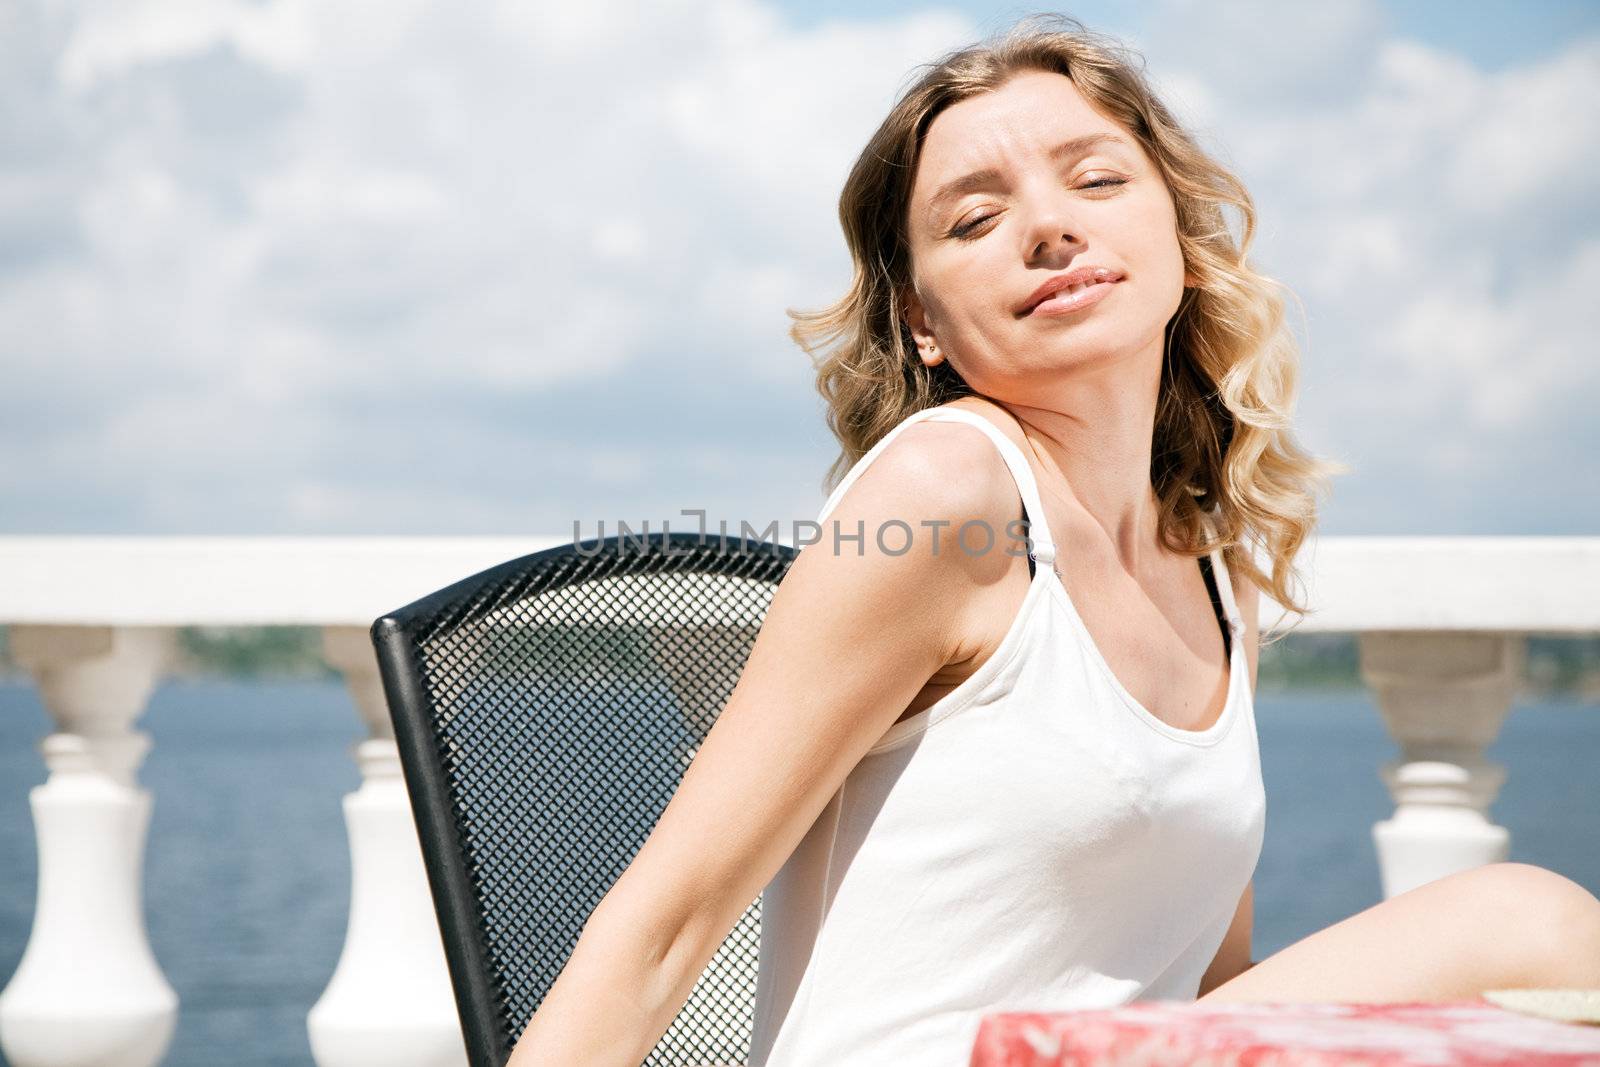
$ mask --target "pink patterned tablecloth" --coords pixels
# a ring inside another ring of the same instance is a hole
[[[1351,1067],[1511,1067],[1600,1067],[1600,1026],[1538,1018],[1477,1000],[1389,1004],[1316,1003],[1302,1004],[1201,1004],[1191,1001],[1142,1001],[1111,1009],[1034,1013],[994,1013],[982,1019],[970,1062],[971,1067]]]

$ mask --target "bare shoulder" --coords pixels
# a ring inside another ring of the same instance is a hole
[[[993,441],[976,428],[959,421],[923,420],[904,429],[860,475],[825,521],[823,538],[832,538],[835,521],[844,532],[854,533],[863,519],[877,518],[880,523],[905,522],[914,546],[978,561],[991,556],[1008,559],[1002,552],[977,552],[986,539],[981,532],[969,532],[964,553],[958,535],[964,523],[983,522],[993,533],[995,549],[1004,549],[1016,528],[1007,525],[1021,517],[1021,503],[1008,467]],[[908,534],[902,529],[884,539],[893,545],[903,544]],[[978,564],[978,574],[1004,565],[992,561]],[[865,531],[869,542],[876,534],[870,520]],[[993,415],[983,415],[1003,430]],[[1004,420],[1010,416],[990,405]]]

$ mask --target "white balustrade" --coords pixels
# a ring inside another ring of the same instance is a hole
[[[24,958],[0,997],[0,1050],[14,1067],[149,1067],[160,1062],[174,1035],[179,1001],[150,952],[140,901],[142,863],[152,798],[133,779],[151,741],[130,729],[168,663],[174,626],[323,626],[325,657],[343,675],[370,737],[354,746],[363,785],[342,800],[351,848],[352,895],[346,942],[326,991],[307,1016],[309,1037],[318,1067],[460,1067],[466,1057],[368,627],[381,614],[472,573],[571,538],[200,538],[0,537],[0,625],[8,625],[12,657],[33,676],[58,729],[40,744],[51,776],[31,793],[40,853],[38,906]]]
[[[1600,537],[1326,537],[1296,560],[1306,576],[1306,595],[1316,611],[1300,628],[1308,631],[1357,633],[1363,679],[1372,688],[1381,716],[1402,754],[1379,770],[1397,805],[1394,815],[1372,827],[1385,898],[1458,870],[1506,858],[1510,834],[1488,820],[1487,807],[1503,784],[1504,772],[1483,757],[1509,711],[1521,673],[1526,635],[1575,636],[1600,630]]]
[[[352,887],[346,943],[330,981],[306,1022],[318,1067],[455,1067],[466,1060],[368,627],[383,613],[503,560],[571,542],[571,538],[200,538],[0,537],[0,625],[8,626],[12,654],[35,681],[56,728],[40,745],[49,777],[30,793],[39,849],[39,892],[33,928],[22,961],[0,996],[0,1049],[15,1067],[150,1067],[170,1045],[179,1006],[147,943],[141,905],[142,859],[152,799],[135,778],[151,742],[132,728],[169,661],[174,626],[313,626],[322,628],[324,657],[343,675],[369,736],[354,747],[362,785],[342,800],[351,847]],[[1509,707],[1520,674],[1524,636],[1600,633],[1600,538],[1334,538],[1310,542],[1298,562],[1313,611],[1298,631],[1358,634],[1362,672],[1401,755],[1380,769],[1397,809],[1373,828],[1386,897],[1459,869],[1506,857],[1509,835],[1487,817],[1505,772],[1483,759]],[[1280,622],[1282,609],[1263,599],[1262,627]]]

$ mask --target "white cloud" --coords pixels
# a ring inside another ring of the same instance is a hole
[[[1591,405],[1573,411],[1572,398],[1600,396],[1600,367],[1593,358],[1596,337],[1600,335],[1600,306],[1593,295],[1600,290],[1600,239],[1593,238],[1534,278],[1519,279],[1508,292],[1493,284],[1487,269],[1463,287],[1429,286],[1399,311],[1388,347],[1416,371],[1417,411],[1438,416],[1456,415],[1457,433],[1471,434],[1475,429],[1524,431],[1541,436],[1559,428],[1562,415],[1593,419]]]
[[[79,93],[126,74],[133,67],[189,56],[223,43],[234,45],[242,55],[284,71],[304,65],[311,51],[310,6],[305,2],[257,4],[236,0],[105,0],[77,4],[74,30],[56,65],[64,88]],[[369,9],[370,15],[399,14],[399,2]],[[373,20],[375,33],[381,34],[382,18]]]

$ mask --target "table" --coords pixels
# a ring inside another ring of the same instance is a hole
[[[1405,1003],[1204,1003],[1174,1000],[1138,1001],[1115,1008],[1052,1012],[1004,1012],[990,1014],[981,1019],[969,1067],[1423,1067],[1600,1067],[1600,1025],[1550,1020],[1502,1008],[1482,999]]]

